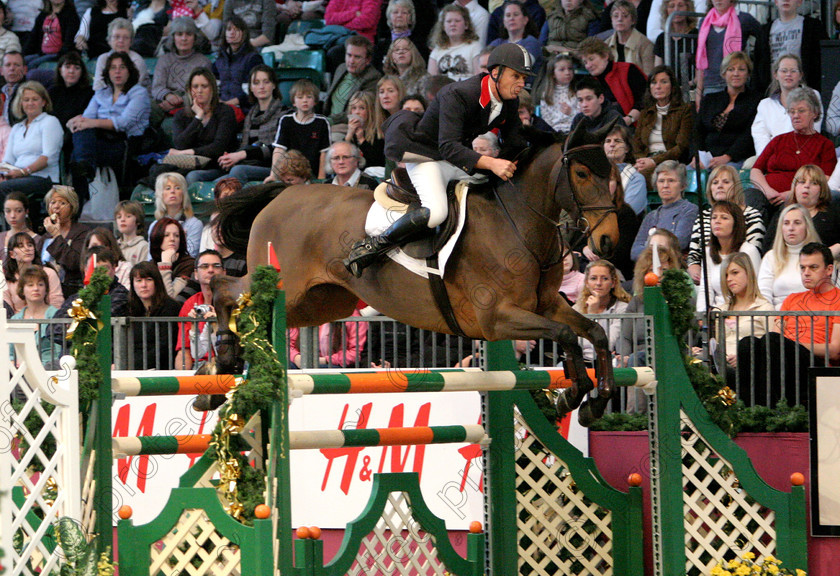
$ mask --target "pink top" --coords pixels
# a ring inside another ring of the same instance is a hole
[[[331,365],[344,367],[353,366],[360,354],[366,342],[368,327],[368,322],[345,322],[347,323],[324,324],[319,327],[319,357],[328,357]],[[300,353],[299,344],[299,328],[290,328],[289,335],[290,358],[294,359]],[[357,317],[361,316],[357,308],[351,316]],[[338,331],[343,325],[343,333]]]
[[[568,273],[565,273],[559,290],[565,294],[572,303],[576,302],[584,285],[585,275],[581,271],[573,270]]]
[[[326,6],[324,20],[327,25],[341,25],[367,38],[373,42],[381,12],[382,0],[330,0]]]

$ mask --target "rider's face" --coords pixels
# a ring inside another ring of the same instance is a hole
[[[495,68],[492,73],[493,78],[498,80],[495,85],[502,100],[510,100],[518,98],[519,94],[524,87],[527,76],[510,68],[505,68],[499,75],[498,68]]]

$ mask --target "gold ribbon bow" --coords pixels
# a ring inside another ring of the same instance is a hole
[[[229,320],[229,330],[238,336],[240,335],[237,329],[237,321],[244,309],[252,305],[251,295],[249,291],[245,293],[240,294],[236,302],[236,306],[231,313]]]
[[[715,396],[717,398],[721,401],[724,405],[729,406],[733,405],[736,401],[736,395],[732,389],[727,386],[725,386],[719,390]]]
[[[78,298],[72,302],[71,308],[69,312],[69,317],[73,320],[67,331],[66,335],[67,339],[72,339],[77,328],[82,322],[89,319],[97,321],[95,330],[98,331],[103,327],[103,323],[87,308],[85,306],[82,299]]]

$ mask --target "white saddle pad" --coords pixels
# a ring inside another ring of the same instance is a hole
[[[417,259],[408,255],[400,248],[395,248],[387,252],[387,256],[410,271],[424,278],[428,278],[430,273],[443,277],[448,259],[451,255],[464,227],[466,216],[468,185],[464,185],[459,206],[458,224],[454,232],[440,251],[438,255],[438,269],[428,267],[425,260]],[[372,236],[382,234],[395,221],[406,213],[405,212],[385,209],[379,202],[374,202],[368,213],[365,225],[365,233]]]

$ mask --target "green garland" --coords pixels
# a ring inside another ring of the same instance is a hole
[[[253,273],[250,296],[242,295],[238,304],[236,323],[244,358],[248,363],[248,368],[242,383],[228,394],[228,401],[223,407],[213,434],[213,455],[220,466],[230,465],[231,458],[237,462],[233,466],[238,472],[235,495],[236,503],[232,510],[240,510],[233,516],[248,524],[252,522],[255,506],[263,503],[266,486],[265,475],[248,464],[247,459],[240,453],[231,454],[227,446],[234,447],[227,435],[234,420],[245,423],[258,411],[268,414],[274,401],[279,397],[279,386],[285,382],[285,371],[270,341],[272,314],[279,275],[271,266],[261,266]]]
[[[72,352],[75,358],[79,377],[79,397],[80,411],[86,412],[85,406],[97,398],[100,383],[103,377],[96,348],[96,337],[98,332],[102,327],[99,320],[92,316],[97,309],[102,298],[107,292],[112,282],[112,278],[107,274],[107,270],[103,265],[96,268],[91,277],[89,284],[79,292],[79,297],[70,311],[70,315],[76,325],[72,334]],[[75,305],[81,300],[81,308]]]

